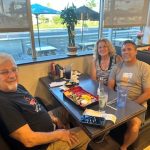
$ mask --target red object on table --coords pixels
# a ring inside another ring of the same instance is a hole
[[[76,86],[71,88],[70,89],[63,92],[66,97],[72,101],[77,105],[78,105],[82,108],[85,108],[90,105],[98,101],[97,97],[86,91],[82,88],[80,86]],[[87,101],[87,103],[82,103],[86,101]]]

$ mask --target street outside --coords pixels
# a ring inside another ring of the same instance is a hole
[[[16,59],[24,59],[30,57],[31,57],[32,52],[31,47],[30,37],[29,33],[15,33],[11,34],[0,34],[0,43],[1,41],[0,47],[0,51],[11,53],[15,58]],[[51,53],[46,53],[46,55],[62,55],[67,52],[67,47],[68,37],[66,29],[51,29],[49,30],[40,30],[40,43],[41,47],[50,46],[56,48],[56,51]],[[98,37],[98,28],[84,28],[83,31],[83,36],[80,28],[76,30],[76,45],[78,49],[78,51],[85,50],[93,50],[94,44],[97,41]],[[139,30],[138,26],[137,28],[122,30],[117,30],[113,31],[112,38],[112,42],[117,45],[117,39],[135,39],[136,35]],[[35,40],[35,47],[39,47],[39,45],[38,34],[36,30],[34,34]],[[108,38],[109,38],[109,31],[108,29],[104,29],[103,33],[103,37]],[[89,46],[83,47],[85,46],[78,46],[82,44],[83,43],[89,43]]]

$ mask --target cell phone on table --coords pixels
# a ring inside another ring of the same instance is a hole
[[[80,120],[80,122],[84,124],[97,126],[100,127],[105,127],[106,122],[105,118],[101,117],[97,117],[93,116],[83,115]]]

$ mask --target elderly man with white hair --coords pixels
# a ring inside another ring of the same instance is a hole
[[[86,150],[89,140],[88,136],[78,127],[70,129],[64,129],[65,127],[61,122],[55,115],[52,111],[50,116],[43,106],[38,103],[38,102],[22,85],[18,84],[18,70],[15,61],[11,55],[3,53],[0,53],[0,118],[3,128],[2,132],[5,136],[7,140],[11,143],[11,147],[16,150],[30,149],[39,150],[68,150],[72,149],[81,150]],[[55,130],[53,124],[57,124],[58,128],[63,128],[63,129],[59,129]]]

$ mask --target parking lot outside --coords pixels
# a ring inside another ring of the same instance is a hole
[[[15,58],[16,60],[25,59],[32,57],[32,51],[30,39],[30,34],[28,33],[15,33],[11,34],[1,34],[0,37],[0,51],[5,52],[12,54]],[[51,55],[62,55],[66,53],[67,51],[67,46],[68,38],[67,31],[64,29],[53,29],[49,30],[41,30],[40,33],[40,37],[41,47],[45,47],[50,48],[50,46],[52,50],[48,52],[44,52],[36,56]],[[83,40],[81,41],[82,34],[81,33],[81,29],[76,29],[76,45],[78,49],[78,51],[92,51],[96,42],[98,38],[98,28],[85,28],[83,34]],[[135,28],[137,27],[134,28],[121,30],[113,30],[112,39],[113,44],[117,46],[121,44],[120,40],[131,39],[135,41],[137,32],[139,31],[139,27]],[[39,46],[38,40],[37,31],[34,32],[35,42],[35,46],[37,49],[37,51],[40,51]],[[108,29],[104,29],[103,33],[103,37],[108,38],[109,38],[109,31]]]

